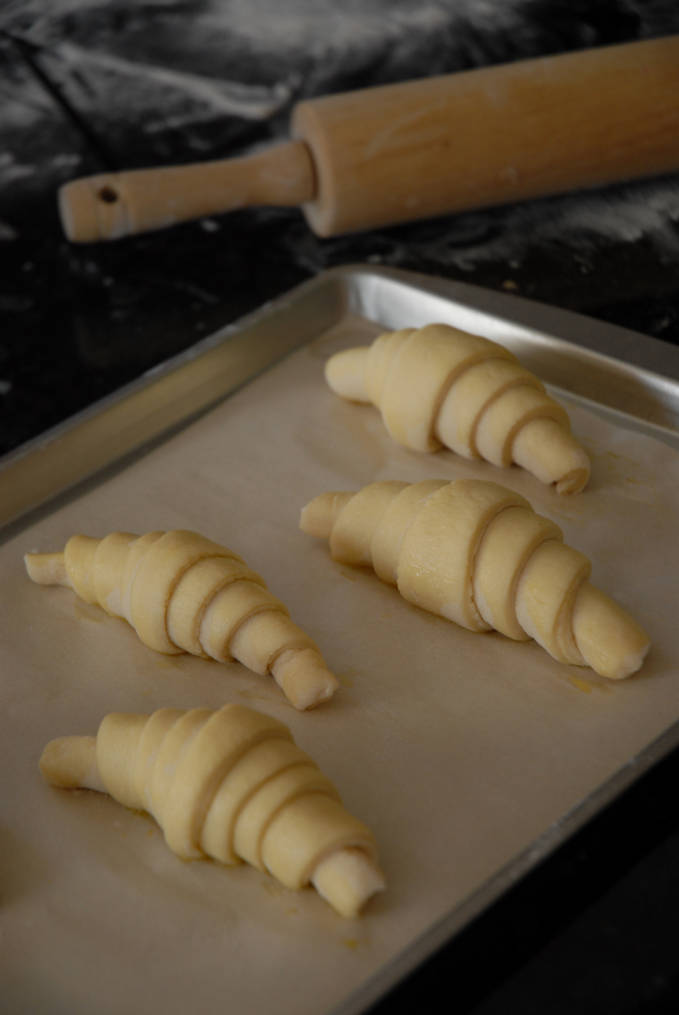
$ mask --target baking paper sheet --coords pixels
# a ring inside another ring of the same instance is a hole
[[[589,796],[679,718],[679,628],[677,622],[679,456],[672,447],[572,406],[572,422],[594,460],[591,486],[579,498],[563,499],[525,473],[466,462],[448,452],[421,456],[391,443],[374,408],[343,403],[323,382],[323,363],[331,352],[369,338],[376,328],[349,318],[238,391],[214,411],[105,482],[63,506],[0,548],[3,581],[0,704],[1,825],[0,964],[4,1011],[78,1015],[158,1012],[319,1013],[340,1007],[385,965],[406,971],[408,949]],[[58,735],[94,732],[107,711],[151,711],[160,707],[220,706],[229,701],[245,703],[288,722],[297,741],[336,783],[348,808],[371,825],[378,841],[389,888],[355,922],[341,919],[312,891],[290,893],[254,869],[178,860],[167,848],[154,822],[95,792],[54,790],[43,782],[36,765],[45,742]],[[326,545],[298,531],[299,509],[320,491],[358,488],[374,480],[467,477],[498,479],[529,498],[536,510],[558,521],[568,542],[593,559],[593,583],[614,595],[646,626],[654,644],[641,674],[616,685],[585,669],[559,665],[534,643],[516,644],[497,634],[473,634],[414,608],[372,574],[333,563]],[[191,527],[239,552],[289,607],[294,619],[316,639],[342,684],[333,702],[310,713],[295,713],[269,678],[187,656],[161,657],[143,646],[128,626],[77,600],[69,590],[35,586],[24,573],[25,551],[59,549],[72,534]]]

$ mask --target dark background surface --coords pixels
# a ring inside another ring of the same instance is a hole
[[[66,242],[58,223],[55,194],[58,184],[88,173],[238,155],[286,134],[290,108],[303,97],[536,56],[679,32],[677,2],[526,0],[432,0],[419,4],[373,0],[278,4],[275,0],[134,2],[130,0],[3,0],[0,9],[0,456],[221,327],[329,266],[361,262],[401,267],[511,292],[619,324],[676,345],[679,341],[679,174],[454,216],[354,236],[319,240],[297,210],[246,210],[111,244],[75,246]],[[626,1013],[679,1010],[679,822],[675,804],[679,759],[672,754],[379,1005],[378,1011],[434,1007],[486,1015],[511,1011]]]

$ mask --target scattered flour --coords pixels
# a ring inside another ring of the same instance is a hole
[[[134,91],[144,82],[159,86],[164,90],[173,89],[218,113],[252,119],[266,119],[273,115],[290,100],[290,86],[283,82],[276,83],[273,87],[243,84],[237,81],[217,80],[197,74],[180,71],[166,67],[132,61],[113,54],[91,51],[65,41],[53,48],[53,54],[67,65],[78,68],[80,73],[89,68],[127,80],[127,87]]]
[[[516,266],[523,253],[530,249],[560,246],[571,246],[582,255],[600,248],[606,242],[613,244],[635,243],[644,238],[650,241],[657,251],[668,258],[679,256],[679,180],[675,178],[651,180],[591,192],[590,196],[581,192],[541,201],[527,202],[496,211],[500,224],[496,235],[474,245],[448,248],[447,260],[465,268],[487,261],[512,261]],[[450,243],[450,236],[442,240],[442,244]]]

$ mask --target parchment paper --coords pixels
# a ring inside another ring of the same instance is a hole
[[[0,968],[4,1011],[61,1014],[232,1012],[318,1013],[331,1009],[452,910],[679,718],[679,626],[677,622],[679,455],[671,447],[572,407],[572,424],[593,457],[593,481],[583,496],[564,500],[522,471],[468,463],[448,452],[418,456],[391,443],[375,409],[342,402],[323,383],[323,364],[329,353],[370,336],[349,319],[255,380],[191,427],[0,548],[2,631],[0,650],[1,799]],[[355,921],[342,920],[311,890],[292,894],[252,868],[180,861],[169,851],[153,821],[91,791],[59,791],[44,784],[36,766],[44,744],[55,735],[95,732],[103,715],[114,710],[150,712],[159,707],[220,706],[230,700],[249,704],[288,722],[298,742],[336,783],[349,809],[371,825],[379,843],[389,888]],[[538,511],[558,521],[568,541],[593,559],[593,582],[620,600],[648,629],[654,645],[641,674],[615,685],[587,670],[558,664],[534,643],[516,644],[497,634],[473,634],[412,607],[372,574],[334,564],[325,545],[298,531],[299,510],[317,492],[356,488],[377,478],[489,477],[523,493]],[[187,656],[163,657],[145,648],[128,626],[77,600],[69,590],[37,587],[24,574],[25,551],[60,549],[71,534],[190,527],[238,551],[288,605],[295,620],[316,639],[342,684],[333,702],[310,713],[295,713],[269,678]]]

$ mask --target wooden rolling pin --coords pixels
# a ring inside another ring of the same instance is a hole
[[[60,211],[66,235],[74,242],[110,240],[252,205],[301,206],[312,229],[323,237],[672,171],[679,168],[679,35],[490,67],[308,100],[295,105],[291,126],[292,139],[247,157],[172,167],[142,169],[75,180],[60,188]]]

